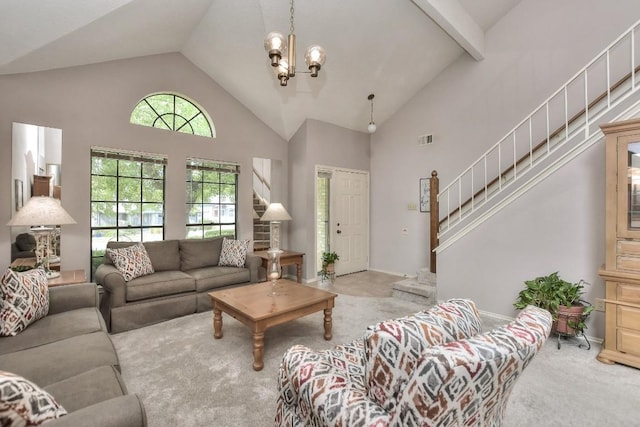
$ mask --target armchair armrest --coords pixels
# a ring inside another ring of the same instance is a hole
[[[348,425],[387,425],[390,415],[380,405],[368,398],[363,382],[362,367],[362,341],[358,340],[351,344],[317,352],[300,345],[292,347],[285,353],[279,370],[276,424],[282,426],[303,425],[343,426]]]
[[[402,318],[381,322],[367,328],[364,337],[364,373],[369,397],[377,402],[389,412],[394,412],[398,406],[397,391],[404,388],[422,355],[430,347],[475,336],[481,331],[480,317],[473,301],[462,299],[453,299],[438,304],[430,309]]]
[[[147,425],[146,414],[142,403],[136,394],[129,394],[104,401],[81,409],[62,417],[45,423],[46,427],[84,427],[88,425],[99,427],[144,427]]]
[[[246,257],[245,266],[247,268],[250,270],[250,279],[251,283],[257,283],[259,280],[258,273],[259,275],[259,269],[262,264],[262,259],[254,254],[250,252],[248,252]]]
[[[49,314],[53,314],[87,307],[98,307],[99,302],[99,298],[97,286],[92,283],[85,283],[83,284],[74,284],[62,286],[58,286],[49,288]]]
[[[123,306],[126,302],[126,282],[123,276],[114,265],[108,264],[100,264],[96,270],[95,275],[96,282],[100,285],[102,285],[105,290],[106,294],[105,296],[109,298],[109,306],[112,307]]]

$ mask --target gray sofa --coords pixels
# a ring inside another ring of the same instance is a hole
[[[219,266],[223,237],[203,239],[164,240],[143,243],[153,266],[154,273],[133,279],[128,282],[113,264],[109,256],[105,255],[103,263],[96,268],[95,277],[96,282],[104,287],[105,293],[101,310],[111,332],[116,333],[194,313],[210,310],[211,304],[208,292],[222,288],[257,282],[262,259],[248,252],[244,267]],[[135,244],[134,242],[109,242],[107,248],[121,248]]]
[[[119,372],[119,360],[106,328],[104,321],[98,309],[98,292],[96,284],[77,284],[49,288],[49,314],[32,324],[14,337],[0,337],[0,365],[1,369],[21,376],[33,382],[51,394],[68,412],[66,416],[47,422],[46,426],[147,426],[144,408],[138,396],[134,394],[128,394]]]

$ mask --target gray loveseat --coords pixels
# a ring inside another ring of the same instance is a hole
[[[168,240],[143,243],[153,266],[154,273],[136,278],[127,282],[112,262],[109,256],[105,255],[103,264],[99,265],[95,274],[95,281],[104,287],[105,293],[101,310],[112,334],[194,313],[210,310],[211,304],[208,292],[222,288],[257,282],[262,259],[248,252],[244,267],[218,266],[224,238]],[[121,248],[135,244],[134,242],[109,242],[107,248]]]
[[[47,422],[46,426],[147,426],[144,408],[138,396],[134,394],[128,394],[119,372],[119,360],[98,308],[98,293],[96,284],[78,284],[49,288],[49,314],[31,325],[14,337],[0,337],[0,369],[19,375],[33,382],[51,394],[68,412],[66,416]]]

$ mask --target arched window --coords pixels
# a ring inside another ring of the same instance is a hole
[[[179,132],[215,138],[215,129],[207,113],[193,102],[180,95],[168,93],[158,93],[149,95],[141,100],[136,106],[133,111],[130,118],[130,123],[146,126]]]

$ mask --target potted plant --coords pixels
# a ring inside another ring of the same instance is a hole
[[[339,255],[335,252],[323,252],[322,257],[322,268],[320,272],[322,279],[325,280],[332,277],[335,273],[335,262],[339,259]]]
[[[565,335],[575,335],[579,333],[583,333],[586,328],[586,319],[593,310],[593,306],[589,303],[580,299],[584,286],[584,280],[574,283],[568,282],[560,278],[558,272],[525,281],[525,288],[519,294],[513,306],[517,309],[523,309],[529,305],[534,305],[547,310],[552,314],[554,321],[552,328],[553,333]]]

